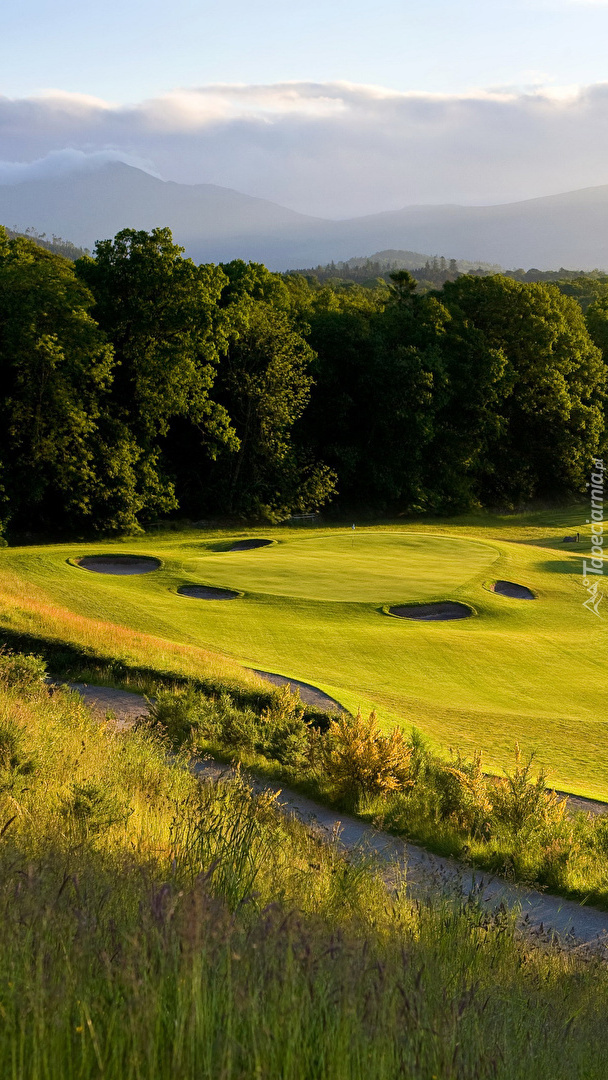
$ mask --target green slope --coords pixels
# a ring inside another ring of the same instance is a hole
[[[581,606],[587,595],[582,583],[580,553],[559,546],[565,528],[559,515],[541,515],[507,525],[501,518],[479,522],[310,531],[280,528],[249,534],[274,539],[272,546],[245,552],[227,552],[234,537],[189,532],[113,543],[12,549],[0,552],[0,564],[77,614],[118,623],[142,632],[219,651],[243,663],[315,683],[351,709],[376,707],[384,723],[416,724],[438,744],[470,750],[483,747],[488,766],[498,768],[510,759],[515,739],[548,766],[553,783],[569,790],[608,797],[606,622]],[[419,623],[391,618],[382,610],[387,604],[449,598],[464,601],[476,611],[473,618],[456,622]],[[66,560],[103,552],[150,554],[163,560],[160,570],[144,576],[116,577],[85,571]],[[236,588],[243,595],[232,601],[201,601],[179,596],[176,589],[186,582]],[[532,601],[508,599],[490,592],[487,586],[498,577],[528,585],[538,597]],[[571,529],[577,527],[572,514],[565,519]]]

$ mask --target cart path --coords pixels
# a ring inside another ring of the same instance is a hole
[[[276,686],[289,686],[292,691],[299,690],[301,701],[307,704],[332,713],[344,713],[348,711],[337,701],[318,688],[311,684],[284,676],[256,669],[249,669],[260,677]]]
[[[344,849],[373,855],[393,866],[406,869],[408,890],[411,896],[421,898],[439,892],[463,896],[476,893],[482,902],[492,908],[501,905],[521,908],[521,921],[540,933],[554,933],[562,937],[572,937],[581,943],[599,947],[608,957],[608,913],[600,910],[487,875],[455,859],[432,854],[422,848],[374,828],[358,819],[323,806],[298,793],[284,789],[279,783],[254,781],[254,789],[276,792],[277,803],[284,812],[292,814],[328,836],[337,836]],[[80,683],[70,683],[70,688],[78,692],[92,711],[104,716],[110,711],[123,729],[130,727],[137,718],[148,713],[148,703],[143,695]],[[203,779],[215,779],[233,774],[233,767],[209,758],[195,764],[194,771]]]

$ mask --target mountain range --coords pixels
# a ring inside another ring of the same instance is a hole
[[[330,220],[302,214],[269,201],[211,184],[186,185],[163,180],[121,162],[111,162],[94,171],[76,172],[60,178],[40,178],[19,183],[0,185],[0,223],[22,231],[27,228],[67,237],[76,245],[92,248],[96,240],[114,236],[121,228],[149,229],[169,225],[176,240],[195,261],[225,261],[239,257],[255,260],[279,270],[343,260],[383,249],[405,249],[509,267],[570,268],[585,270],[608,267],[608,185],[505,204],[488,206],[424,205],[344,220]]]

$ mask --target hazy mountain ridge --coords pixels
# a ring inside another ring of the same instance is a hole
[[[437,252],[475,267],[485,263],[507,267],[538,267],[575,266],[584,270],[608,266],[608,185],[507,204],[492,206],[417,206],[337,222],[308,216],[271,202],[211,184],[185,185],[163,180],[120,162],[113,162],[96,171],[0,186],[0,221],[20,232],[31,226],[38,231],[69,237],[73,245],[92,248],[96,240],[111,237],[123,227],[147,229],[168,224],[177,240],[196,261],[225,261],[238,257],[263,262],[275,270],[353,259],[353,251],[405,252],[426,261],[425,252]]]

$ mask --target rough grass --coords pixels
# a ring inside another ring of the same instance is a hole
[[[440,756],[432,753],[419,732],[413,730],[407,740],[397,728],[389,736],[382,733],[373,714],[369,718],[344,716],[321,728],[306,722],[299,699],[285,687],[275,692],[271,706],[260,713],[236,705],[227,694],[212,699],[188,687],[159,692],[148,717],[139,722],[161,733],[172,748],[238,763],[255,774],[301,791],[322,803],[358,816],[374,825],[420,844],[441,855],[451,855],[491,873],[608,909],[608,814],[570,813],[564,800],[546,785],[546,778],[518,748],[503,778],[486,775],[480,752],[469,760],[458,754]]]
[[[608,1052],[608,970],[592,958],[517,935],[512,918],[499,911],[491,917],[472,900],[463,907],[446,898],[431,906],[410,905],[397,881],[387,889],[372,868],[346,862],[332,846],[276,814],[269,799],[254,799],[244,783],[199,785],[181,764],[167,759],[165,748],[143,731],[119,734],[110,723],[94,723],[76,696],[57,691],[51,698],[31,666],[0,685],[0,748],[0,809],[0,1075],[15,1080],[188,1080],[263,1077],[291,1080],[381,1080],[406,1076],[415,1080],[534,1080],[538,1077],[603,1079]]]
[[[164,565],[158,573],[132,578],[114,578],[77,569],[65,561],[91,551],[81,544],[0,551],[0,585],[6,599],[0,621],[10,629],[51,634],[151,668],[260,687],[242,665],[256,666],[314,683],[353,710],[377,708],[382,724],[418,725],[437,747],[456,746],[471,754],[481,746],[489,769],[499,770],[517,740],[525,751],[535,750],[555,786],[580,794],[608,798],[608,765],[604,752],[607,714],[605,622],[582,608],[581,555],[587,546],[584,509],[507,518],[490,517],[363,529],[310,531],[282,528],[269,530],[277,544],[250,552],[226,553],[236,534],[177,533],[97,546],[96,550],[159,555]],[[387,618],[381,610],[385,602],[448,597],[470,604],[479,616],[462,622],[425,624]],[[178,597],[178,585],[195,581],[245,590],[245,597],[226,605]],[[484,586],[497,577],[529,585],[539,599],[525,602],[498,596]],[[562,535],[580,528],[583,539],[579,551],[561,548]]]

